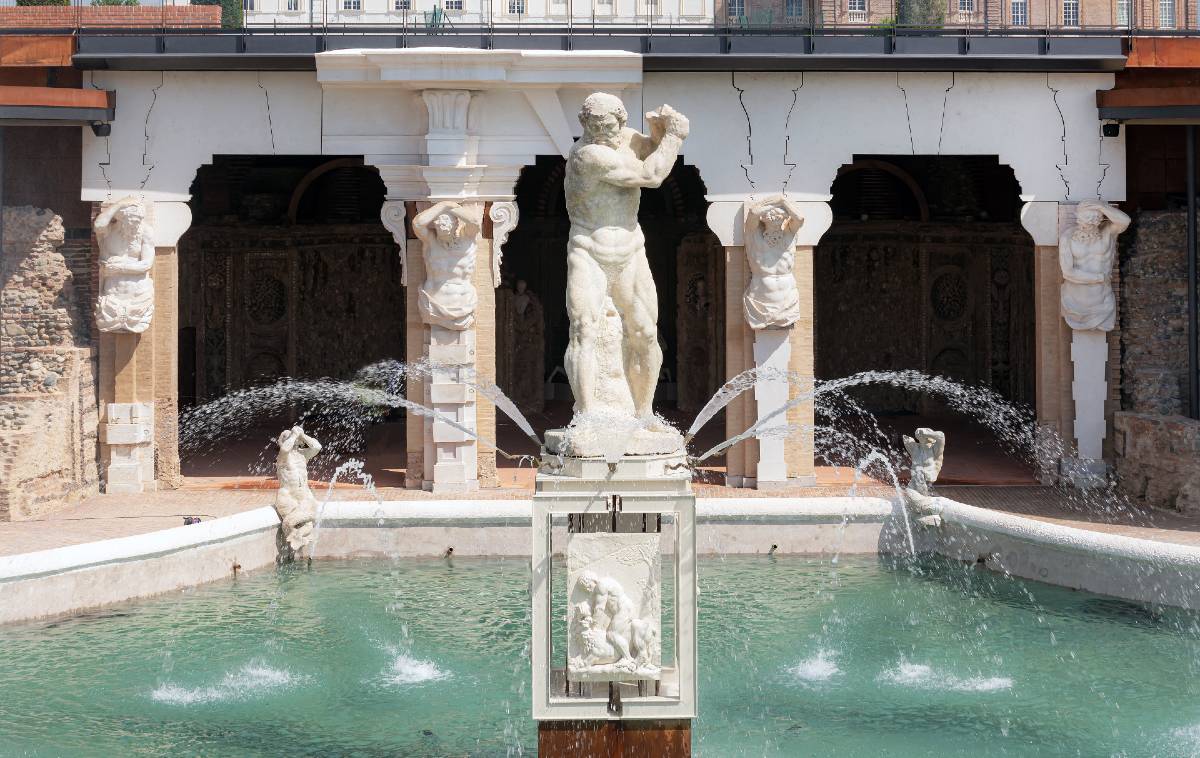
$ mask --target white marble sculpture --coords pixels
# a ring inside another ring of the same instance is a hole
[[[426,276],[418,292],[418,308],[425,323],[459,331],[469,329],[474,323],[478,294],[473,282],[476,253],[476,242],[481,222],[472,212],[455,202],[442,201],[416,215],[412,224],[414,232],[422,242]]]
[[[93,224],[100,251],[100,289],[96,307],[96,323],[101,332],[141,333],[149,328],[153,316],[155,291],[151,273],[154,264],[155,250],[151,217],[152,207],[135,197],[129,196],[103,207]]]
[[[1059,244],[1059,261],[1064,281],[1061,290],[1061,314],[1072,329],[1110,331],[1115,327],[1116,305],[1111,283],[1111,277],[1118,235],[1127,229],[1131,220],[1129,216],[1117,209],[1102,203],[1088,200],[1079,203],[1076,209],[1074,225],[1062,234]]]
[[[781,195],[749,205],[745,213],[745,248],[751,272],[751,280],[744,293],[744,312],[746,320],[752,329],[787,328],[800,318],[799,291],[794,278],[796,233],[803,222],[803,216],[795,205]]]
[[[575,399],[574,433],[568,453],[583,456],[600,454],[600,450],[582,442],[586,425],[607,426],[612,418],[633,418],[641,428],[630,440],[629,453],[666,453],[681,449],[683,439],[652,413],[651,406],[662,362],[662,353],[657,340],[658,298],[646,255],[644,237],[637,220],[641,187],[658,187],[668,177],[690,128],[687,118],[667,105],[645,115],[651,135],[644,135],[626,126],[627,113],[619,97],[599,92],[586,98],[579,116],[584,136],[570,149],[565,176],[566,203],[571,223],[568,253],[567,311],[570,321],[570,337],[564,364]],[[609,298],[622,325],[621,358],[625,382],[622,389],[602,380],[600,346]],[[627,397],[633,403],[632,417],[626,409]]]
[[[316,439],[306,434],[299,425],[281,433],[278,439],[277,473],[279,486],[275,503],[275,508],[280,518],[283,537],[292,551],[298,551],[311,543],[317,514],[318,504],[308,484],[308,462],[321,451],[321,445]]]
[[[927,428],[917,428],[913,437],[903,436],[903,443],[911,459],[910,468],[911,473],[909,488],[922,495],[929,495],[929,486],[938,480],[942,466],[945,444],[945,433]]]
[[[571,535],[567,551],[568,573],[568,659],[567,676],[569,681],[617,681],[656,680],[661,677],[661,554],[658,534],[585,533]]]

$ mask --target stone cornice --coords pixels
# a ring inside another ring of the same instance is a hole
[[[324,86],[386,86],[407,89],[457,89],[484,90],[515,88],[603,87],[616,90],[639,86],[642,80],[642,55],[620,51],[559,51],[475,50],[459,48],[414,48],[410,49],[359,49],[332,51],[316,55],[318,81]]]

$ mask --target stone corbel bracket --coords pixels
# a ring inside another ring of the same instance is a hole
[[[492,231],[491,261],[492,265],[492,277],[493,287],[499,287],[501,283],[501,267],[503,255],[503,247],[512,231],[517,225],[519,218],[518,205],[512,201],[498,201],[491,204],[489,212],[489,217],[493,224]]]
[[[384,202],[381,211],[381,220],[386,229],[392,234],[394,240],[398,246],[401,265],[401,286],[408,286],[407,235],[405,220],[407,214],[405,202],[401,200],[389,200]]]

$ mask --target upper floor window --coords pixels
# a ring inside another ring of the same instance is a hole
[[[1159,0],[1159,27],[1165,29],[1170,29],[1175,27],[1175,4],[1174,0]]]
[[[443,6],[445,10],[455,11],[459,11],[463,10],[463,0],[444,0],[444,4]]]
[[[785,0],[785,16],[789,18],[797,19],[804,17],[804,0]]]
[[[1062,15],[1062,22],[1064,26],[1074,27],[1079,25],[1079,0],[1063,0]]]
[[[508,0],[508,13],[514,15],[523,15],[526,11],[525,0]]]
[[[975,8],[974,0],[958,0],[958,9],[959,13],[969,13],[974,12]]]
[[[745,16],[745,0],[727,0],[727,13],[730,18],[741,18]]]
[[[848,0],[848,9],[852,14],[856,13],[865,14],[867,10],[867,0]]]
[[[343,0],[343,10],[350,11],[358,11],[362,10],[362,0]]]
[[[255,11],[255,0],[243,0],[243,11]]]
[[[287,0],[287,11],[299,11],[302,9],[301,4],[301,0]]]
[[[1131,0],[1117,0],[1117,25],[1121,27],[1130,27],[1131,5]]]
[[[1011,5],[1011,24],[1017,26],[1023,26],[1028,25],[1028,4],[1027,0],[1012,0]]]

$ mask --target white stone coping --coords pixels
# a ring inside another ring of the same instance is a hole
[[[87,568],[92,566],[147,559],[188,549],[225,541],[278,528],[279,519],[273,507],[267,506],[229,516],[213,519],[195,524],[165,529],[132,536],[102,540],[27,553],[0,557],[0,583]]]
[[[272,506],[264,507],[195,524],[124,537],[0,557],[0,583],[66,572],[106,564],[140,560],[275,529],[280,522]],[[360,528],[436,526],[482,527],[497,526],[530,527],[532,507],[531,500],[463,500],[425,501],[331,501],[322,508],[321,528]],[[812,524],[851,521],[883,521],[894,513],[894,504],[882,498],[725,498],[697,500],[698,523],[744,524]]]
[[[1066,526],[1013,514],[965,504],[942,497],[935,497],[934,502],[939,507],[943,522],[974,530],[1002,535],[1021,541],[1074,553],[1098,557],[1191,568],[1200,568],[1200,547],[1128,536]]]
[[[324,506],[321,516],[322,528],[398,526],[530,526],[532,504],[530,500],[445,500],[441,501],[333,501]],[[747,524],[754,523],[804,524],[811,523],[839,523],[843,521],[882,521],[896,513],[893,501],[877,497],[848,497],[802,498],[697,498],[697,523]]]

